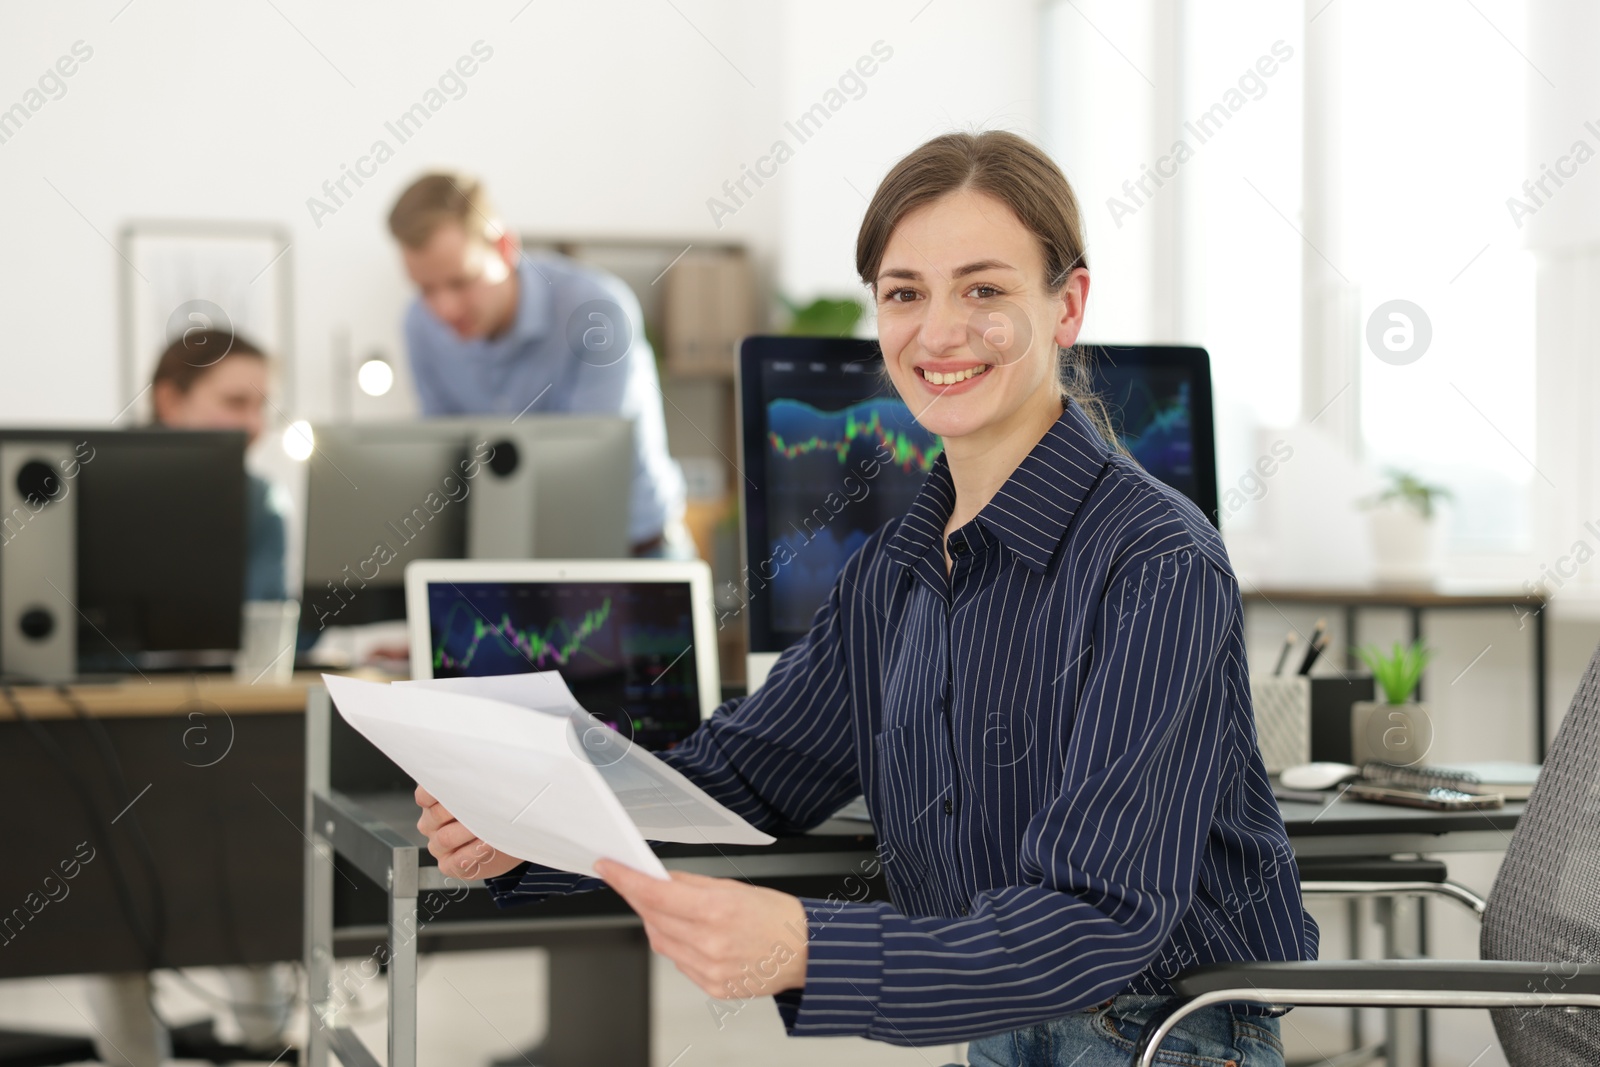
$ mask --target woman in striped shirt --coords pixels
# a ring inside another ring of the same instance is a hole
[[[1237,581],[1216,531],[1190,502],[1143,471],[1116,444],[1075,349],[1090,285],[1078,203],[1060,170],[1039,148],[1008,132],[939,136],[901,160],[879,186],[859,230],[856,267],[874,296],[886,373],[923,426],[942,437],[944,450],[908,514],[878,530],[844,568],[805,639],[785,653],[760,691],[725,706],[665,759],[757,826],[775,833],[806,831],[861,793],[871,812],[892,902],[807,900],[739,882],[679,873],[664,883],[608,861],[596,870],[642,917],[652,945],[715,998],[772,995],[792,1035],[855,1034],[911,1046],[967,1040],[972,1064],[1125,1064],[1139,1024],[1170,995],[1169,978],[1191,965],[1228,960],[1314,959],[1319,931],[1301,903],[1297,873],[1254,736]],[[421,791],[422,828],[444,872],[484,876],[502,904],[600,884],[497,855]],[[1163,1045],[1163,1063],[1282,1065],[1275,1011],[1241,1004],[1194,1013]]]

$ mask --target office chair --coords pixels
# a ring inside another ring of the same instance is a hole
[[[1489,1008],[1503,1052],[1512,1066],[1600,1063],[1600,999],[1600,719],[1600,651],[1595,650],[1517,826],[1483,912],[1479,960],[1387,960],[1225,963],[1192,968],[1173,978],[1174,1004],[1148,1021],[1131,1055],[1135,1067],[1153,1067],[1161,1041],[1189,1013],[1217,1003],[1244,1002],[1315,1006]]]

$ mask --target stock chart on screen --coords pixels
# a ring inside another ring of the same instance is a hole
[[[1117,346],[1089,345],[1088,350],[1096,393],[1104,400],[1121,443],[1145,470],[1189,498],[1213,524],[1218,522],[1214,418],[1208,353],[1202,348],[1186,346]]]
[[[759,438],[747,427],[747,450],[758,448],[763,491],[749,519],[757,528],[748,548],[751,581],[766,587],[752,602],[752,628],[780,648],[805,631],[817,607],[824,601],[846,560],[884,523],[905,513],[942,448],[938,438],[921,428],[881,374],[876,348],[845,341],[826,359],[770,359],[759,365]]]
[[[768,403],[768,439],[774,458],[789,462],[811,455],[833,456],[839,466],[848,466],[852,450],[885,458],[906,473],[927,473],[940,450],[939,442],[917,426],[903,402],[896,398],[874,397],[838,410],[824,410],[804,401],[781,398]]]
[[[691,654],[693,626],[690,590],[685,583],[577,582],[432,582],[428,587],[431,652],[433,677],[489,676],[532,671],[558,670],[581,705],[592,714],[650,749],[664,747],[691,731],[700,718],[696,659]]]
[[[1185,371],[1151,372],[1147,370],[1133,372],[1118,367],[1102,372],[1107,380],[1107,400],[1113,414],[1122,443],[1147,471],[1193,499],[1196,488],[1195,451],[1191,383]]]

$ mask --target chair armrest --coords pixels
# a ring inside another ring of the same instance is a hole
[[[1362,960],[1354,961],[1252,962],[1205,965],[1185,971],[1170,982],[1177,996],[1146,1021],[1131,1053],[1133,1067],[1152,1067],[1163,1039],[1190,1013],[1212,1005],[1241,1002],[1284,1005],[1484,1008],[1572,1006],[1600,1010],[1600,965],[1550,962],[1455,960]]]
[[[1423,858],[1410,858],[1402,859],[1390,856],[1346,857],[1297,857],[1295,861],[1302,882],[1354,881],[1368,881],[1445,882],[1450,878],[1447,863],[1437,859]]]
[[[1406,881],[1308,880],[1301,883],[1302,895],[1361,895],[1365,896],[1436,895],[1445,897],[1464,906],[1481,919],[1487,907],[1485,899],[1460,884],[1452,882]]]
[[[1600,995],[1600,965],[1578,963],[1425,959],[1421,960],[1386,960],[1259,962],[1210,964],[1183,971],[1170,982],[1178,996],[1191,997],[1220,990],[1257,987],[1291,991],[1394,990],[1425,992],[1535,993]]]

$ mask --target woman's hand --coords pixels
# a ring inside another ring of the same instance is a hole
[[[437,859],[441,873],[463,879],[483,879],[505,874],[521,864],[522,860],[497,851],[485,843],[464,826],[427,791],[418,785],[414,793],[416,801],[423,810],[416,827],[428,838],[428,849]]]
[[[807,961],[807,918],[802,904],[794,896],[732,880],[675,872],[669,881],[661,881],[614,861],[600,860],[595,872],[620,894],[642,919],[652,948],[673,961],[677,968],[711,996],[726,999],[765,996],[804,986]]]

